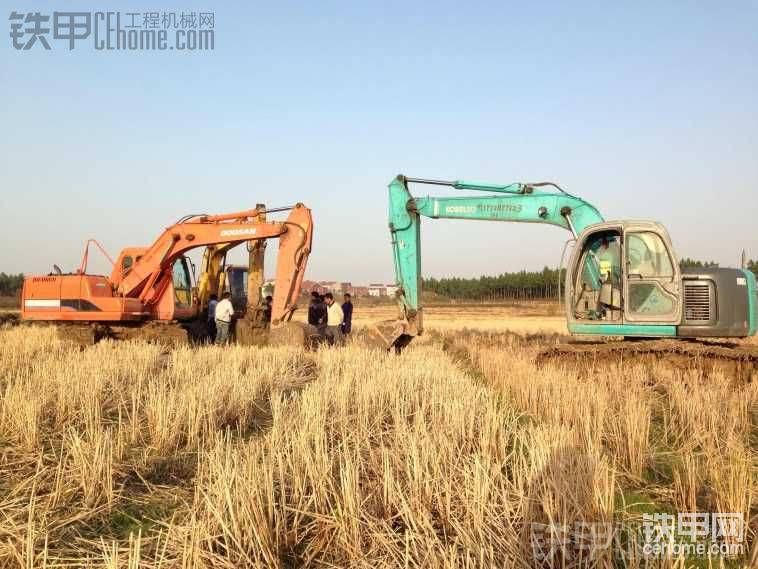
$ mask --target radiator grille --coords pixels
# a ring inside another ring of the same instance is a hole
[[[711,296],[710,291],[711,288],[708,283],[686,283],[684,288],[685,294],[685,320],[688,322],[707,322],[711,320],[712,314]]]

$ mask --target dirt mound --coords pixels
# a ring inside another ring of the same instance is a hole
[[[18,314],[9,312],[7,313],[0,313],[0,326],[7,324],[10,325],[15,325],[19,323],[20,319]]]
[[[642,364],[648,366],[662,366],[677,370],[685,370],[697,367],[702,369],[707,376],[719,371],[733,377],[738,381],[747,382],[758,380],[758,346],[728,342],[685,340],[642,340],[637,341],[583,342],[570,342],[556,345],[539,353],[535,360],[538,366],[553,363],[588,370],[615,364],[622,365]]]
[[[268,345],[276,346],[310,347],[314,338],[318,336],[318,333],[314,327],[300,322],[287,322],[271,328],[268,332]]]
[[[268,344],[269,340],[269,329],[253,325],[255,323],[242,319],[235,322],[234,334],[235,340],[237,344],[245,346],[263,346]]]

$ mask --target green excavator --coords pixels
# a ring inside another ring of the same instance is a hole
[[[421,304],[421,257],[420,218],[540,223],[556,226],[568,230],[575,245],[566,269],[565,286],[565,309],[568,331],[574,336],[640,338],[743,338],[755,335],[758,327],[758,296],[755,276],[746,269],[711,268],[681,269],[668,233],[661,224],[649,221],[605,221],[595,206],[551,183],[517,183],[504,185],[411,178],[399,174],[389,185],[389,222],[397,286],[398,319],[379,326],[376,331],[387,348],[399,351],[423,331],[423,308]],[[455,197],[414,197],[408,189],[411,183],[485,192],[490,195]]]

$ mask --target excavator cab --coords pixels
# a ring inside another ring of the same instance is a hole
[[[658,223],[639,221],[620,221],[595,224],[587,227],[579,237],[567,273],[567,311],[571,333],[583,334],[669,336],[681,319],[683,303],[682,294],[682,277],[670,238],[664,227]]]

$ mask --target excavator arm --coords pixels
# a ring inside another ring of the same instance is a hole
[[[197,283],[197,299],[201,313],[207,310],[211,295],[216,294],[225,288],[226,282],[225,262],[228,252],[242,243],[236,242],[229,242],[206,246],[200,265],[200,272]],[[258,306],[261,300],[260,295],[260,289],[263,284],[264,260],[267,240],[252,240],[247,243],[248,252],[247,287],[248,294],[246,312],[249,313]],[[260,212],[257,217],[253,218],[247,221],[266,222],[266,204],[256,204],[256,210]]]
[[[200,273],[197,283],[197,291],[198,300],[201,310],[207,310],[211,295],[216,294],[223,289],[224,283],[224,265],[227,253],[240,243],[227,243],[206,246],[200,265]]]
[[[275,286],[272,310],[272,326],[291,320],[301,289],[308,258],[312,248],[313,232],[313,224],[311,211],[300,204],[294,208],[285,222],[286,231],[280,236]]]
[[[186,218],[166,229],[130,268],[118,284],[118,292],[121,296],[138,298],[146,305],[150,305],[159,299],[169,281],[171,268],[175,260],[191,250],[202,246],[219,247],[224,251],[245,242],[279,238],[279,257],[277,265],[275,298],[272,310],[272,321],[290,320],[312,244],[313,223],[310,210],[299,203],[291,209],[288,219],[282,222],[259,221],[259,216],[264,212],[259,209],[214,216],[194,216]],[[220,260],[216,255],[214,263]]]
[[[410,338],[423,332],[422,308],[420,303],[421,273],[420,218],[482,220],[549,224],[567,229],[576,237],[589,225],[603,221],[603,217],[595,207],[580,198],[570,195],[554,184],[548,183],[496,185],[461,181],[445,181],[410,178],[400,175],[389,184],[389,222],[396,279],[400,324],[395,326],[392,332],[382,334],[385,342],[395,347],[408,342]],[[412,197],[408,187],[410,183],[445,186],[460,190],[487,191],[497,195],[454,197]]]

